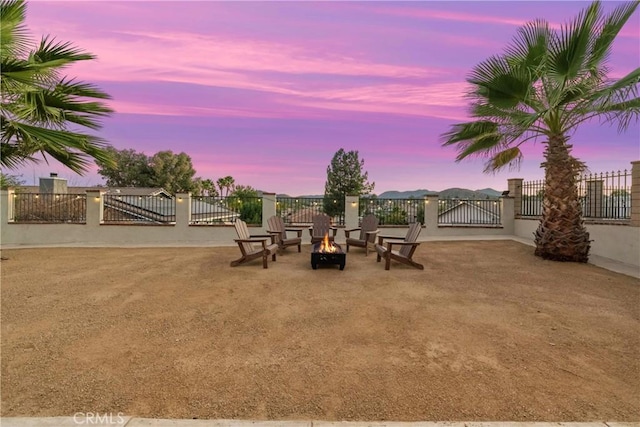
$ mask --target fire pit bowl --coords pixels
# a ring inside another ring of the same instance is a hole
[[[324,245],[324,242],[320,242],[313,245],[311,256],[311,265],[314,270],[316,270],[318,265],[339,265],[340,270],[344,269],[346,261],[346,253],[344,253],[339,245],[332,243],[328,251]]]

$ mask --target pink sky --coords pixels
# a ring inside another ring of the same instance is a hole
[[[189,154],[199,177],[214,179],[231,174],[237,183],[272,192],[294,195],[323,194],[327,167],[337,149],[358,150],[377,194],[389,190],[442,190],[450,187],[506,189],[507,178],[541,179],[542,144],[529,145],[521,169],[486,175],[481,159],[455,163],[455,150],[442,148],[439,136],[466,116],[465,77],[474,65],[494,54],[500,53],[523,22],[542,17],[557,26],[571,19],[589,3],[573,1],[515,2],[410,1],[332,2],[98,1],[29,1],[26,22],[35,40],[47,33],[97,55],[99,59],[68,69],[67,74],[99,86],[113,97],[110,104],[117,112],[105,121],[99,134],[117,149],[134,149],[150,155],[165,149]],[[640,126],[634,125],[620,136],[615,127],[590,123],[573,135],[574,152],[595,173],[628,168],[632,160],[640,160]],[[636,13],[616,41],[610,66],[612,76],[621,76],[640,66],[640,14]],[[104,183],[95,169],[81,177],[54,162],[28,166],[17,171],[28,184],[54,171],[74,185],[91,185]],[[618,2],[604,2],[604,10],[611,10]]]

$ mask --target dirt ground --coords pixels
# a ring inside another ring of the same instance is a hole
[[[1,270],[1,416],[69,416],[79,411],[159,418],[292,419],[341,420],[634,421],[640,420],[640,280],[589,265],[556,263],[533,257],[533,248],[511,241],[473,241],[465,242],[424,242],[414,258],[425,265],[425,271],[394,263],[388,272],[361,248],[351,249],[344,272],[334,266],[311,270],[308,245],[300,254],[290,247],[264,270],[259,259],[234,269],[228,263],[239,256],[238,248],[75,248],[2,250]]]

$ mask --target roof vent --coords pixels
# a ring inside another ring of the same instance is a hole
[[[58,176],[58,174],[53,172],[51,172],[50,174],[50,178],[51,177],[53,178]]]

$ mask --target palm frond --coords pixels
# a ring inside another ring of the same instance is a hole
[[[549,66],[558,80],[563,83],[570,81],[578,76],[579,72],[584,69],[589,50],[596,25],[601,15],[601,5],[599,1],[594,1],[587,9],[580,12],[575,20],[569,24],[561,25],[560,36],[551,42],[550,59]]]
[[[549,34],[549,26],[547,22],[542,20],[536,20],[526,24],[518,30],[510,45],[505,48],[505,56],[512,67],[520,67],[532,74],[531,80],[537,79],[546,59]]]
[[[494,56],[474,67],[467,81],[476,86],[476,90],[472,92],[475,97],[504,108],[513,108],[522,103],[527,103],[532,83],[530,77],[525,70],[518,69],[514,69],[510,66],[506,57]]]
[[[0,144],[0,165],[8,169],[15,169],[25,165],[29,163],[37,163],[38,159],[30,155],[24,154],[19,146],[8,144]]]
[[[30,53],[29,59],[35,63],[47,65],[53,67],[61,66],[70,62],[95,59],[95,56],[89,53],[85,52],[74,46],[69,42],[59,42],[49,36],[45,36],[41,40],[40,44],[37,49]]]
[[[498,126],[496,123],[489,121],[474,121],[470,122],[457,124],[452,125],[451,130],[442,135],[443,142],[443,146],[453,145],[463,141],[468,141],[486,135],[492,134],[498,131]]]
[[[618,131],[622,131],[628,128],[631,123],[638,120],[640,115],[640,108],[638,104],[640,77],[640,68],[637,68],[625,76],[592,92],[586,97],[577,102],[571,116],[567,118],[566,128],[575,128],[580,124],[596,117],[604,118],[604,122],[618,122]]]
[[[640,3],[637,0],[632,2],[625,3],[616,7],[609,16],[603,19],[601,26],[600,33],[595,39],[592,46],[590,55],[586,63],[586,67],[592,70],[596,70],[601,66],[602,62],[608,58],[613,42],[620,31],[635,11]]]
[[[34,77],[37,72],[29,63],[21,60],[10,58],[4,58],[1,63],[0,67],[2,90],[3,95],[9,93],[16,87],[20,85],[32,85],[34,81]]]
[[[23,0],[2,0],[0,3],[0,56],[3,61],[8,58],[22,57],[28,50],[28,46],[30,41],[28,30],[25,24],[26,4]]]
[[[55,87],[56,92],[79,97],[85,97],[103,99],[111,99],[110,95],[101,90],[97,86],[90,84],[81,82],[77,82],[73,80],[67,80],[63,78]]]
[[[17,122],[7,122],[4,127],[7,135],[11,136],[13,141],[19,142],[22,149],[18,154],[23,156],[31,156],[40,151],[44,156],[48,155],[58,160],[77,173],[82,174],[91,163],[91,158],[106,164],[113,164],[113,160],[106,148],[108,144],[101,137],[57,129],[48,129]],[[6,141],[3,134],[2,146],[4,150],[9,150],[10,146],[17,144]]]
[[[523,156],[521,151],[519,147],[511,147],[503,150],[494,155],[485,165],[484,173],[496,172],[508,166],[514,169],[518,168],[522,160]]]

